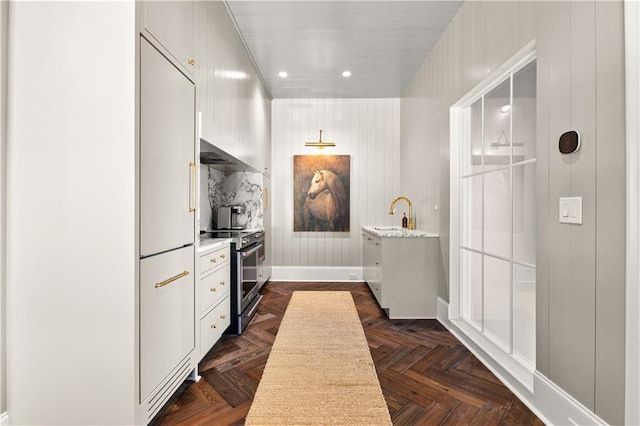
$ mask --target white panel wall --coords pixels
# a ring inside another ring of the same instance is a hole
[[[624,79],[623,2],[583,1],[579,2],[545,1],[471,1],[464,4],[406,89],[402,99],[401,183],[409,188],[409,194],[428,207],[419,212],[418,218],[439,228],[441,247],[447,282],[449,270],[449,107],[532,40],[536,42],[538,79],[537,92],[537,175],[538,207],[536,300],[537,350],[536,364],[539,371],[605,420],[615,424],[624,423],[624,260],[625,246]],[[584,222],[580,227],[558,223],[558,197],[583,196]],[[560,155],[556,144],[561,133],[573,129],[581,131],[583,145],[578,153],[567,156]],[[448,299],[448,288],[444,285],[439,296]],[[438,213],[432,207],[439,203]]]
[[[640,145],[633,143],[628,143],[626,147],[627,182],[627,238],[626,287],[627,291],[626,310],[626,414],[625,419],[628,424],[640,424],[640,395],[640,219]],[[625,0],[625,58],[626,108],[626,139],[630,141],[640,139],[640,123],[638,119],[640,115],[640,3],[630,0]]]
[[[407,211],[406,205],[398,204],[395,217],[388,214],[390,204],[394,197],[406,193],[399,185],[400,99],[275,99],[272,104],[272,190],[273,280],[278,280],[278,271],[298,267],[289,278],[294,279],[313,279],[304,267],[319,267],[327,269],[346,267],[360,267],[362,263],[361,225],[401,225],[402,212]],[[293,155],[331,154],[351,156],[351,216],[350,233],[313,232],[293,232]],[[319,129],[323,129],[323,141],[335,141],[337,147],[321,150],[304,146],[304,141],[317,141]],[[337,279],[349,279],[345,271],[343,276],[338,275]],[[418,222],[417,227],[423,230],[422,223]]]

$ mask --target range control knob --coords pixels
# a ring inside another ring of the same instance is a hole
[[[242,238],[241,241],[242,245],[244,245],[248,243],[248,240],[244,238]]]

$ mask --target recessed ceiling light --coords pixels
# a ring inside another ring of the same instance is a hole
[[[342,74],[343,77],[349,77],[351,76],[351,72],[347,70],[348,71],[343,71]]]
[[[288,73],[284,71],[282,71],[278,73],[279,77],[284,78],[286,78],[288,75]]]
[[[509,104],[504,104],[500,109],[502,113],[506,113],[510,111],[511,107]]]

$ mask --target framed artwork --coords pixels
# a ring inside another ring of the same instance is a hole
[[[306,231],[329,232],[350,232],[350,155],[294,155],[293,179],[294,185],[294,232]]]

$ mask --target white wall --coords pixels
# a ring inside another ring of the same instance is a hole
[[[439,181],[439,191],[413,183],[418,199],[432,199],[438,193],[440,238],[445,271],[449,273],[449,108],[528,43],[535,41],[537,53],[537,182],[538,205],[536,301],[537,341],[536,365],[539,371],[606,421],[617,424],[623,423],[624,405],[625,210],[624,117],[624,29],[622,1],[585,1],[575,2],[550,1],[466,1],[406,89],[402,101],[401,184],[411,185],[425,157],[439,153],[438,165],[427,170],[421,181]],[[558,223],[558,197],[583,196],[583,225],[575,226]],[[583,145],[578,153],[564,156],[557,151],[558,136],[571,129],[580,130]],[[449,297],[445,290],[440,297]]]
[[[9,43],[7,221],[7,406],[10,424],[135,424],[136,380],[136,287],[137,243],[136,238],[135,53],[134,2],[11,2]]]
[[[625,375],[626,413],[625,420],[627,424],[640,424],[640,354],[640,194],[640,148],[637,143],[628,143],[626,147],[627,173],[627,214],[626,299],[626,352]],[[626,115],[626,140],[631,141],[638,141],[640,134],[640,4],[633,0],[625,0],[625,39]]]
[[[273,280],[286,276],[292,279],[314,279],[305,273],[309,268],[318,267],[328,270],[345,267],[361,267],[362,261],[361,225],[401,225],[402,212],[409,210],[402,204],[398,203],[395,217],[388,214],[390,204],[394,197],[406,193],[399,185],[400,99],[275,99],[272,104],[272,164],[278,166],[272,170],[272,190]],[[350,233],[301,232],[293,232],[293,155],[336,154],[351,156],[351,216]],[[319,129],[323,129],[323,140],[336,142],[336,148],[326,148],[322,151],[304,146],[304,141],[317,141]],[[333,279],[349,279],[346,272],[337,269]],[[422,229],[425,224],[418,221],[417,227]]]

